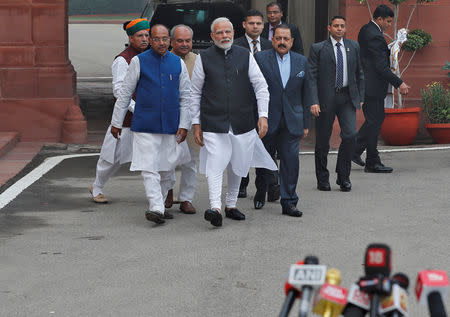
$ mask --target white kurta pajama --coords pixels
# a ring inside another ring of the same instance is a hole
[[[181,172],[179,188],[178,193],[178,201],[183,202],[192,202],[195,194],[196,188],[197,163],[199,155],[199,146],[195,142],[192,130],[187,132],[186,141],[188,145],[191,157],[190,161],[186,163],[181,165]],[[191,76],[197,55],[191,52],[184,57],[181,57],[185,63],[188,70],[190,76]],[[175,184],[176,180],[175,170],[173,170],[172,180]],[[172,53],[174,53],[172,49]]]
[[[111,133],[111,124],[107,129],[102,146],[99,159],[97,163],[96,174],[96,178],[93,184],[93,196],[95,197],[103,193],[103,189],[110,177],[111,177],[117,172],[121,165],[131,161],[132,149],[132,135],[129,128],[123,128],[120,139],[115,139]],[[125,59],[121,56],[118,56],[114,61],[111,67],[113,79],[112,82],[113,93],[115,98],[117,98],[121,87],[129,66]],[[127,109],[133,113],[134,109],[135,101],[131,99]]]
[[[223,133],[203,132],[203,141],[204,145],[200,151],[200,173],[205,174],[207,178],[208,183],[210,203],[211,209],[221,209],[221,196],[223,172],[227,168],[227,190],[225,204],[226,208],[235,208],[241,179],[247,175],[250,167],[260,167],[272,170],[277,170],[275,163],[266,150],[255,129],[243,134],[234,135],[230,125],[230,129],[228,133]],[[249,54],[249,63],[248,76],[254,90],[257,102],[259,118],[268,116],[269,93],[267,84],[252,54]],[[193,72],[191,84],[191,102],[190,107],[192,124],[200,124],[200,105],[205,77],[202,62],[200,54],[196,60]]]
[[[153,211],[164,213],[164,202],[168,189],[173,188],[172,171],[176,166],[190,161],[190,156],[186,141],[178,144],[174,134],[163,134],[136,132],[132,132],[133,138],[131,171],[142,171],[142,175],[147,197],[149,201],[149,211]],[[111,123],[114,127],[121,128],[127,110],[127,106],[137,86],[140,75],[140,62],[137,56],[131,60],[128,71],[116,102]],[[189,103],[190,87],[189,75],[185,63],[181,61],[181,70],[179,82],[180,115],[179,128],[188,129],[190,125]]]

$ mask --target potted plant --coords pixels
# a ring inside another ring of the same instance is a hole
[[[430,2],[434,2],[434,0],[416,0],[410,12],[408,20],[405,28],[399,30],[398,25],[399,7],[401,3],[409,0],[389,0],[394,6],[394,37],[384,34],[393,41],[390,45],[391,51],[391,67],[396,75],[401,77],[409,67],[417,51],[431,43],[432,39],[431,35],[423,30],[419,29],[408,32],[408,28],[415,10],[419,4]],[[420,107],[414,107],[406,108],[404,105],[404,100],[398,91],[396,96],[392,90],[392,94],[386,98],[385,119],[381,128],[380,135],[387,145],[407,145],[412,143],[418,131]],[[399,65],[406,52],[410,52],[409,60],[401,71]],[[361,3],[366,2],[371,16],[372,16],[370,5],[368,0],[357,0]],[[401,54],[399,58],[397,54],[401,46]],[[402,40],[401,36],[407,33],[406,38]]]
[[[434,82],[426,86],[426,88],[421,90],[423,105],[424,110],[430,123],[426,124],[425,126],[435,142],[443,144],[446,143],[450,143],[450,93],[449,89],[443,87],[440,82]]]

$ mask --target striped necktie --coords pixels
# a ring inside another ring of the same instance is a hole
[[[254,55],[258,52],[258,48],[257,46],[258,40],[252,40],[253,48],[253,55]]]
[[[336,43],[337,51],[337,59],[336,78],[336,88],[341,89],[343,86],[343,55],[341,49],[341,43],[337,42],[339,43]]]

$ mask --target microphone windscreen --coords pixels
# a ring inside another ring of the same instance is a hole
[[[374,243],[376,244],[371,244],[367,247],[366,251],[364,264],[366,277],[372,277],[380,275],[385,276],[389,276],[391,271],[391,251],[389,245],[378,243]]]
[[[304,264],[310,264],[315,265],[319,264],[319,261],[317,257],[315,256],[306,256],[304,260]]]
[[[397,273],[392,276],[392,281],[401,287],[406,290],[408,290],[409,284],[409,279],[407,275],[402,273]]]

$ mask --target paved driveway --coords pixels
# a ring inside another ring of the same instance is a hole
[[[207,187],[204,176],[198,176],[198,188],[194,204],[200,212],[195,215],[183,215],[173,208],[175,218],[159,228],[145,220],[144,211],[147,205],[140,174],[128,172],[125,166],[107,186],[105,192],[110,200],[110,204],[98,205],[90,202],[88,189],[95,172],[96,156],[67,159],[46,174],[0,211],[0,316],[276,316],[284,300],[283,285],[290,265],[310,254],[317,255],[322,263],[342,270],[342,286],[348,287],[363,274],[363,254],[368,243],[383,242],[391,246],[393,253],[393,272],[404,272],[411,278],[410,293],[418,271],[424,269],[443,269],[450,273],[449,251],[450,199],[450,150],[383,154],[384,162],[394,167],[394,173],[389,175],[366,174],[357,166],[352,172],[353,191],[341,193],[332,178],[332,191],[324,193],[315,190],[314,161],[311,155],[301,155],[301,175],[298,190],[304,215],[301,219],[282,216],[279,204],[270,202],[261,210],[252,209],[254,186],[249,187],[249,197],[238,202],[247,217],[246,221],[238,222],[226,219],[222,228],[216,229],[203,220],[203,211],[208,205]],[[417,305],[414,298],[409,296],[410,316],[427,316],[426,310]],[[331,154],[328,166],[333,169],[337,157]]]

